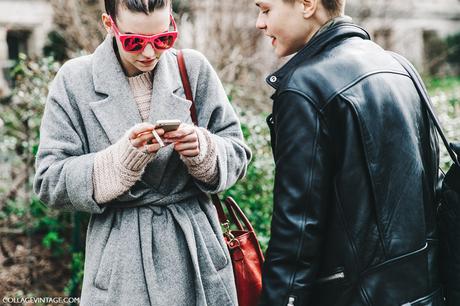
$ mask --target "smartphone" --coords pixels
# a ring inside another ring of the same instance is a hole
[[[166,132],[172,131],[178,129],[181,123],[181,121],[177,119],[172,119],[174,120],[157,120],[156,123],[156,127],[161,128]]]

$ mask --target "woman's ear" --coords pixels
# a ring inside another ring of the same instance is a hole
[[[103,13],[101,17],[103,25],[109,35],[110,34],[112,33],[112,23],[111,19],[108,14],[104,13]]]
[[[318,1],[322,1],[320,0],[300,0],[303,7],[303,16],[306,20],[307,19],[313,16],[316,12],[318,5]]]

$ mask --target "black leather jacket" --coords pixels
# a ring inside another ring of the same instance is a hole
[[[442,305],[439,288],[437,257],[435,216],[436,206],[434,201],[439,157],[437,136],[412,82],[407,73],[392,56],[373,43],[366,32],[354,24],[342,22],[316,36],[278,71],[267,78],[267,82],[275,88],[273,112],[267,119],[271,131],[273,152],[276,164],[272,230],[263,273],[263,293],[261,306],[301,305],[305,306],[366,305],[382,306],[411,305]]]

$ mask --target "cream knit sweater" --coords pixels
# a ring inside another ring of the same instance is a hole
[[[131,145],[127,132],[118,142],[99,152],[95,156],[93,171],[93,187],[94,191],[93,196],[96,202],[100,204],[106,203],[114,199],[128,191],[142,175],[147,164],[154,158],[154,154],[147,154]],[[181,157],[189,172],[193,176],[197,179],[207,184],[212,185],[216,184],[218,179],[217,152],[209,131],[203,128],[197,128],[196,131],[198,138],[200,151],[199,155],[192,157]],[[136,103],[141,117],[144,122],[148,119],[151,104],[152,90],[152,72],[147,72],[140,75],[128,78],[129,83],[134,95],[134,99]]]

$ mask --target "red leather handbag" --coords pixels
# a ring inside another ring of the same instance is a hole
[[[227,197],[224,202],[230,217],[229,219],[225,213],[221,201],[217,195],[211,195],[212,200],[216,208],[220,222],[224,229],[224,239],[228,248],[231,257],[236,285],[239,306],[257,306],[262,289],[262,274],[261,270],[264,259],[261,249],[254,230],[250,222],[241,209],[231,197]],[[182,52],[179,50],[177,55],[179,68],[186,98],[192,102],[191,111],[191,116],[194,123],[197,124],[196,110],[190,85]],[[236,229],[236,230],[231,229],[231,222]]]
[[[238,297],[239,306],[257,306],[262,288],[262,282],[261,269],[264,259],[261,249],[254,230],[250,222],[236,202],[231,197],[227,197],[224,202],[230,216],[229,220],[225,214],[218,196],[212,195],[211,197],[219,215],[219,219],[224,228],[224,237],[231,256]],[[237,230],[230,230],[230,220],[237,228]]]

